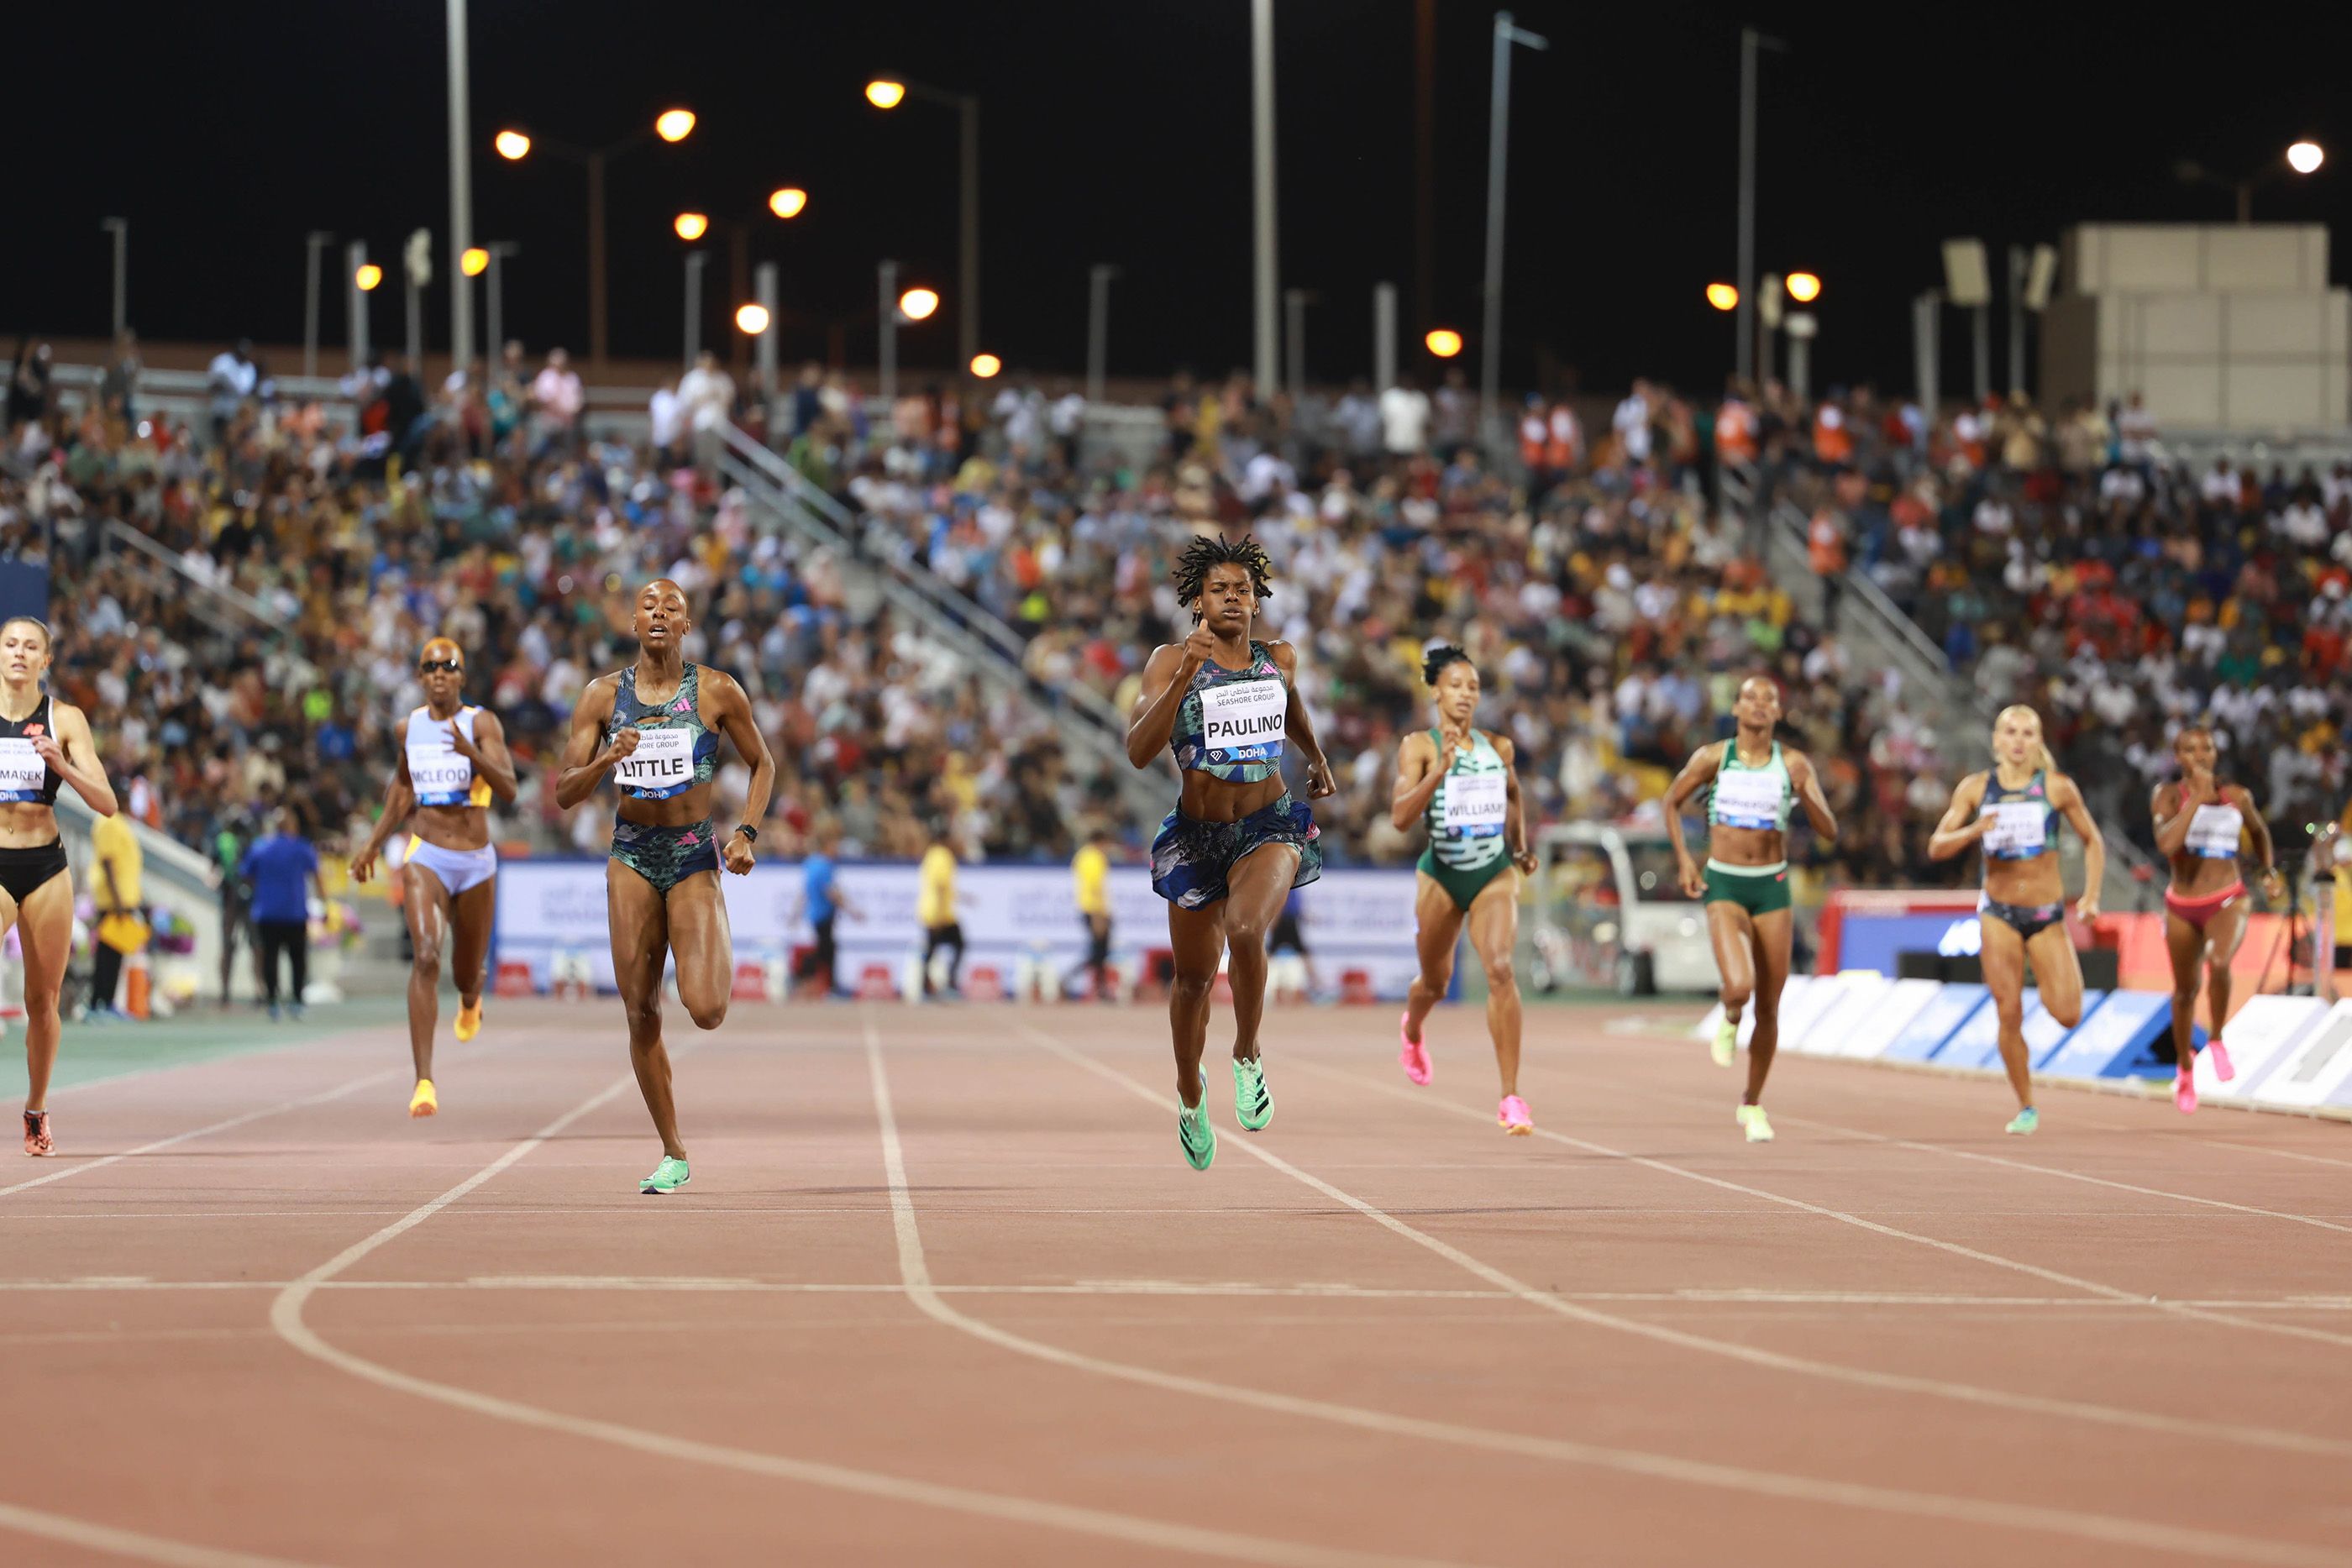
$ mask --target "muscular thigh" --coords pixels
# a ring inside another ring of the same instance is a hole
[[[1515,867],[1494,878],[1474,899],[1465,922],[1475,949],[1484,960],[1510,956],[1516,946],[1518,923],[1519,874]]]
[[[1450,968],[1452,957],[1465,925],[1465,915],[1439,883],[1425,872],[1417,873],[1415,904],[1418,956],[1424,974]]]
[[[676,960],[682,991],[694,982],[708,982],[714,973],[722,984],[731,979],[731,930],[718,872],[704,872],[690,875],[670,890],[665,899],[669,949]]]
[[[58,873],[27,894],[16,911],[15,924],[24,956],[25,977],[27,989],[55,989],[61,980],[71,953],[74,901],[70,876]]]
[[[668,916],[664,899],[642,875],[616,861],[607,861],[608,913],[611,946],[616,982],[625,1001],[633,1002],[657,994],[669,942]]]
[[[1215,974],[1224,948],[1224,906],[1222,902],[1196,909],[1184,909],[1171,903],[1169,907],[1171,956],[1178,976],[1208,977]]]

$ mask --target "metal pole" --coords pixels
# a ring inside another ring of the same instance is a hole
[[[685,296],[684,364],[688,371],[693,368],[701,348],[702,275],[708,257],[706,250],[698,248],[688,252],[686,258]]]
[[[406,349],[411,372],[422,382],[424,375],[423,356],[422,306],[421,287],[404,267],[404,282],[405,299]]]
[[[1271,389],[1277,379],[1277,242],[1274,105],[1273,0],[1251,0],[1254,217],[1255,380],[1261,393]]]
[[[1790,387],[1792,396],[1801,405],[1809,397],[1810,341],[1807,337],[1790,333],[1789,345]]]
[[[1990,305],[1979,305],[1971,309],[1972,322],[1974,370],[1974,394],[1976,402],[1980,408],[1990,396],[1991,388],[1990,321]]]
[[[464,253],[472,246],[470,174],[470,116],[467,0],[447,0],[448,150],[450,183],[450,276],[453,281],[451,341],[453,367],[462,371],[470,368],[474,355],[472,290],[463,270]]]
[[[750,259],[750,229],[748,224],[737,223],[730,226],[730,278],[724,316],[731,322],[734,310],[750,298],[751,287],[751,265]],[[730,371],[740,371],[742,364],[743,334],[736,331],[725,333],[730,348],[728,360]]]
[[[312,231],[306,237],[306,291],[303,376],[313,379],[317,375],[320,308],[320,268],[322,249],[333,240],[332,235],[323,231]]]
[[[1938,370],[1937,365],[1939,294],[1932,289],[1916,297],[1913,302],[1913,322],[1916,396],[1926,426],[1933,427],[1939,402]]]
[[[1104,401],[1107,372],[1108,296],[1110,284],[1119,270],[1110,264],[1096,264],[1090,269],[1087,382],[1086,398],[1090,404]]]
[[[960,99],[961,119],[960,158],[959,354],[966,373],[980,350],[980,266],[979,99],[966,94]]]
[[[879,394],[886,404],[895,402],[897,392],[897,283],[899,265],[891,259],[878,263],[877,271],[879,316],[877,353]]]
[[[502,263],[505,256],[513,248],[510,245],[499,244],[488,246],[488,259],[485,280],[487,302],[485,359],[495,362],[503,353],[504,341],[502,302]]]
[[[1435,36],[1435,0],[1415,0],[1415,250],[1416,321],[1424,330],[1434,319],[1435,260],[1434,217],[1436,186],[1433,152],[1435,102],[1434,70]],[[1392,382],[1381,382],[1381,390]]]
[[[590,357],[593,369],[602,371],[606,364],[608,350],[604,194],[604,155],[601,151],[588,154],[586,161],[588,193],[590,325]]]
[[[772,262],[761,262],[755,269],[755,300],[767,311],[767,326],[758,336],[756,347],[756,370],[761,387],[761,406],[768,416],[769,428],[773,428],[775,399],[778,393],[780,320],[778,265]]]
[[[1375,391],[1383,392],[1395,384],[1398,358],[1398,288],[1393,283],[1379,283],[1374,287]]]
[[[112,298],[112,329],[114,336],[119,339],[127,329],[127,251],[128,220],[120,216],[102,219],[102,227],[111,233],[113,241]]]
[[[347,295],[347,341],[350,356],[350,369],[357,371],[368,362],[369,351],[368,296],[359,286],[356,278],[360,267],[366,264],[367,255],[365,243],[353,241],[346,248],[345,279]]]
[[[2010,392],[2014,398],[2026,391],[2025,354],[2026,350],[2026,330],[2024,297],[2029,256],[2024,247],[2013,245],[2009,247],[2010,276],[2008,363]]]
[[[1507,161],[1511,47],[1516,43],[1538,49],[1549,48],[1548,40],[1514,27],[1509,12],[1497,12],[1494,24],[1494,52],[1491,92],[1486,246],[1482,329],[1482,366],[1479,421],[1481,444],[1492,430],[1499,395]]]
[[[1297,288],[1285,289],[1286,343],[1285,350],[1288,391],[1294,413],[1305,398],[1304,361],[1305,350],[1304,314],[1308,297],[1307,291]]]
[[[1756,285],[1754,255],[1758,51],[1759,35],[1755,27],[1741,30],[1739,152],[1738,210],[1738,286],[1736,371],[1740,381],[1750,381],[1754,369],[1753,298]]]

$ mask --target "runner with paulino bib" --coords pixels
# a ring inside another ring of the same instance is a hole
[[[1680,883],[1686,896],[1704,901],[1725,1016],[1710,1046],[1719,1066],[1733,1064],[1743,1009],[1752,1000],[1756,1009],[1746,1090],[1735,1117],[1750,1143],[1771,1141],[1774,1134],[1759,1100],[1778,1048],[1778,1005],[1791,963],[1793,921],[1786,839],[1793,807],[1801,801],[1810,825],[1823,841],[1834,841],[1837,826],[1810,758],[1773,739],[1782,711],[1779,686],[1768,676],[1744,680],[1734,701],[1735,736],[1696,751],[1664,798],[1665,825],[1678,862]],[[1682,808],[1702,788],[1708,789],[1708,857],[1703,872],[1685,847]]]

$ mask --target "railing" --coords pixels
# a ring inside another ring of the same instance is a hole
[[[845,564],[862,564],[874,570],[885,601],[954,649],[971,672],[1024,695],[1047,717],[1066,744],[1118,781],[1124,800],[1139,822],[1148,822],[1166,808],[1164,793],[1128,761],[1123,727],[1103,722],[1116,711],[1091,691],[1046,689],[1028,673],[1018,636],[930,574],[903,561],[878,560],[858,548],[856,517],[755,441],[730,426],[719,470],[786,527],[841,556]]]
[[[189,567],[182,557],[133,528],[117,519],[108,519],[103,537],[110,545],[128,547],[152,563],[148,570],[166,571],[183,591],[200,595],[199,605],[210,600],[233,611],[259,628],[275,634],[285,632],[285,624],[267,605],[236,589],[208,580]],[[195,612],[225,631],[233,632],[242,628],[200,608]]]

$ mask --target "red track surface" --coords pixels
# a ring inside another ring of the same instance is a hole
[[[0,1563],[2352,1563],[2352,1134],[2336,1124],[2053,1092],[2039,1138],[2004,1139],[2001,1087],[1792,1057],[1770,1095],[1780,1141],[1749,1147],[1731,1124],[1735,1083],[1687,1041],[1605,1032],[1601,1010],[1534,1010],[1524,1087],[1545,1136],[1506,1140],[1492,1124],[1493,1071],[1475,1012],[1435,1019],[1436,1084],[1413,1091],[1396,1071],[1385,1011],[1278,1012],[1267,1034],[1274,1126],[1240,1134],[1213,1053],[1218,1163],[1198,1176],[1177,1155],[1160,1018],[1087,1009],[745,1009],[677,1063],[695,1184],[666,1200],[634,1194],[656,1154],[607,1004],[502,1006],[481,1041],[446,1055],[439,1119],[405,1120],[404,1047],[394,1029],[68,1092],[56,1103],[66,1161],[12,1163],[0,1184],[0,1354],[14,1410],[0,1432]]]

